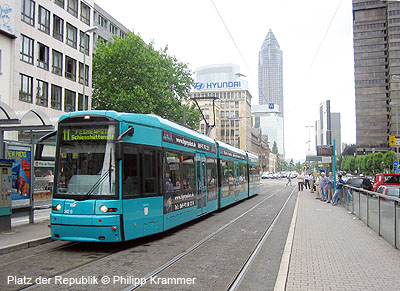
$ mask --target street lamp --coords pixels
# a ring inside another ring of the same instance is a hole
[[[99,28],[97,26],[94,26],[90,27],[84,31],[83,32],[85,36],[84,46],[83,53],[83,96],[82,100],[83,104],[82,105],[82,109],[85,110],[86,108],[86,98],[85,94],[86,80],[86,50],[89,49],[85,46],[87,45],[90,46],[90,44],[86,42],[86,34],[94,31]],[[82,43],[82,40],[81,41]]]
[[[310,128],[314,128],[314,126],[310,125],[312,126],[306,126],[304,127],[308,128],[309,134],[309,138],[307,142],[309,146],[308,149],[309,152],[310,150],[311,138],[310,140],[311,136],[310,138]]]
[[[391,106],[395,106],[396,110],[396,134],[398,137],[399,133],[399,129],[398,114],[398,106],[399,106],[397,102],[393,102],[393,101],[388,104]],[[396,148],[396,161],[398,157],[398,145]]]

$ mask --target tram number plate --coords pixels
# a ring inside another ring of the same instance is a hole
[[[195,201],[185,201],[187,202],[183,202],[175,205],[175,210],[178,210],[194,206],[195,205]]]
[[[64,212],[64,214],[73,214],[73,210],[71,209],[65,209]]]

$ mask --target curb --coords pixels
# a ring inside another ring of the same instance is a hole
[[[283,252],[280,266],[275,285],[274,291],[284,291],[286,288],[287,275],[288,275],[290,260],[295,230],[297,218],[298,207],[300,192],[298,192],[296,203],[293,214],[284,250]]]
[[[48,236],[44,237],[27,241],[20,243],[10,245],[6,246],[0,248],[0,255],[19,250],[34,247],[43,244],[45,244],[53,241],[54,240],[50,237],[52,236]]]

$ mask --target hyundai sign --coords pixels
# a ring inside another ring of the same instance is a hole
[[[207,90],[212,89],[210,90],[217,89],[241,89],[241,81],[233,81],[225,82],[227,81],[223,82],[207,82],[209,83],[197,82],[195,83],[194,88],[196,90]]]

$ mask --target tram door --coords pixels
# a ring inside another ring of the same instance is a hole
[[[197,191],[197,215],[200,215],[206,213],[205,206],[206,208],[207,198],[207,190],[208,192],[207,183],[206,158],[204,154],[196,154],[196,169],[197,181],[196,185]]]

